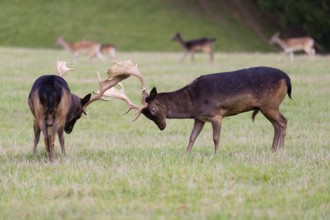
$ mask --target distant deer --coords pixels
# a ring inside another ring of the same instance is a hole
[[[184,41],[180,33],[177,33],[173,38],[172,40],[179,43],[184,49],[185,51],[181,61],[183,61],[188,54],[190,54],[193,62],[194,60],[194,54],[195,52],[199,52],[208,53],[210,56],[210,60],[212,63],[214,57],[213,46],[216,40],[217,39],[211,38],[203,38],[186,41]]]
[[[108,100],[111,98],[116,98],[121,99],[128,103],[130,108],[137,108],[125,95],[123,86],[120,90],[115,90],[114,86],[131,75],[130,70],[123,72],[121,67],[122,63],[120,62],[108,70],[108,78],[104,80],[99,77],[100,90],[94,95],[88,94],[82,99],[77,96],[72,94],[66,81],[61,77],[68,71],[73,69],[66,67],[67,61],[58,61],[57,66],[59,76],[55,75],[45,75],[38,78],[34,83],[28,98],[28,103],[31,111],[34,117],[34,142],[33,151],[35,154],[40,137],[40,133],[43,132],[45,146],[49,156],[49,160],[52,161],[55,159],[55,150],[54,143],[56,134],[59,134],[59,141],[61,146],[62,154],[65,155],[65,148],[63,131],[69,134],[72,132],[74,126],[77,121],[85,111],[88,105],[97,100]]]
[[[296,38],[282,39],[279,37],[280,33],[278,32],[273,35],[269,41],[270,45],[276,43],[283,49],[284,53],[289,53],[291,62],[293,62],[294,58],[294,52],[300,51],[304,51],[310,58],[314,58],[315,54],[314,43],[314,39],[310,37],[302,37]]]
[[[107,43],[105,44],[101,44],[100,50],[101,54],[106,55],[107,55],[111,58],[110,59],[114,60],[116,56],[116,47],[112,44]]]
[[[269,67],[253,67],[255,68],[244,69],[231,72],[219,73],[201,76],[183,88],[173,92],[157,93],[156,87],[152,89],[149,96],[146,92],[143,93],[142,104],[140,108],[138,108],[136,120],[141,113],[154,122],[158,126],[160,130],[164,130],[166,126],[166,118],[170,118],[182,119],[189,118],[195,120],[194,126],[192,130],[186,152],[190,153],[193,145],[196,139],[206,122],[211,122],[213,130],[213,138],[216,154],[218,151],[222,121],[224,117],[232,116],[244,112],[253,111],[252,121],[259,111],[272,123],[275,132],[272,147],[273,152],[284,147],[284,143],[286,131],[287,119],[279,112],[279,106],[287,94],[291,99],[291,82],[289,76],[281,70]]]
[[[88,55],[91,59],[96,58],[100,59],[101,61],[105,61],[105,57],[101,53],[109,55],[111,59],[115,59],[116,49],[112,44],[102,44],[90,41],[81,41],[70,43],[66,41],[65,40],[61,35],[56,41],[56,45],[62,46],[65,49],[72,53],[74,62],[77,62],[77,58],[82,55]]]

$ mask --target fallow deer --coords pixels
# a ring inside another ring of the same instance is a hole
[[[107,54],[112,59],[114,59],[116,54],[116,49],[114,45],[110,44],[101,44],[96,42],[88,41],[81,41],[70,43],[65,40],[61,35],[56,41],[56,45],[62,46],[65,49],[70,52],[73,56],[73,61],[77,63],[77,58],[82,55],[87,55],[92,59],[97,58],[101,60],[101,61],[105,61],[105,57],[101,54]]]
[[[180,33],[176,33],[172,39],[172,41],[178,42],[184,49],[185,51],[183,56],[181,60],[182,61],[184,60],[186,56],[190,54],[193,62],[194,60],[194,54],[195,52],[199,52],[208,53],[210,56],[210,60],[212,63],[214,57],[213,46],[216,40],[217,39],[211,38],[205,38],[195,39],[187,41],[183,40],[183,39]]]
[[[302,37],[296,38],[282,39],[279,37],[280,33],[278,32],[273,35],[269,41],[270,45],[271,44],[277,43],[283,50],[285,54],[286,53],[290,55],[290,59],[292,63],[294,59],[294,52],[303,51],[311,58],[314,58],[315,54],[314,43],[314,39],[310,37]]]
[[[100,50],[101,54],[106,55],[107,55],[111,58],[110,59],[114,60],[116,56],[116,47],[112,44],[106,43],[104,44],[105,43],[101,44],[101,46]]]
[[[41,132],[43,133],[45,146],[48,153],[49,159],[52,162],[55,158],[55,146],[54,148],[55,135],[58,134],[62,152],[65,156],[65,148],[63,131],[70,135],[76,122],[81,117],[83,113],[87,114],[86,109],[88,105],[97,100],[109,100],[109,98],[118,98],[123,100],[129,104],[129,110],[133,108],[137,109],[139,108],[126,97],[123,86],[119,91],[113,88],[116,84],[132,75],[139,77],[141,77],[129,69],[134,69],[134,65],[132,68],[122,68],[124,62],[119,62],[117,63],[107,71],[108,75],[108,79],[102,80],[98,74],[100,89],[95,95],[88,94],[82,99],[77,96],[72,94],[67,83],[62,77],[66,72],[73,69],[66,67],[67,61],[57,61],[58,75],[45,75],[38,78],[34,83],[28,98],[28,103],[31,111],[34,117],[34,141],[33,152],[36,152],[36,149],[39,142]],[[143,83],[143,78],[139,80]]]
[[[272,147],[273,152],[284,147],[285,136],[286,132],[287,120],[278,109],[286,94],[291,98],[291,82],[289,76],[281,70],[269,67],[254,67],[252,68],[239,70],[231,72],[218,73],[200,76],[188,85],[176,91],[172,92],[157,93],[156,87],[152,89],[149,96],[146,92],[143,95],[142,104],[137,113],[137,119],[141,113],[151,120],[158,126],[160,130],[164,130],[166,126],[166,118],[173,119],[171,118],[182,119],[187,118],[194,119],[194,125],[186,151],[189,154],[196,139],[206,122],[211,122],[213,130],[213,139],[216,153],[218,152],[221,128],[223,118],[226,117],[253,110],[252,121],[259,111],[270,121],[274,128],[274,137]]]

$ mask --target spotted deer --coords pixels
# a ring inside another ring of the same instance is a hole
[[[104,55],[102,54],[107,55],[112,59],[114,59],[116,54],[116,49],[114,45],[110,44],[101,44],[96,42],[88,41],[83,41],[73,42],[71,43],[67,41],[61,36],[56,40],[56,45],[61,46],[72,54],[73,58],[73,62],[77,62],[78,57],[82,55],[86,55],[90,57],[92,59],[97,58],[101,60],[101,61],[105,61]]]
[[[270,44],[274,44],[274,43],[278,44],[283,50],[285,54],[286,53],[290,55],[290,61],[293,62],[294,60],[294,52],[303,51],[311,58],[314,58],[315,54],[314,43],[314,39],[310,37],[300,37],[296,38],[282,39],[279,37],[280,33],[278,32],[273,35],[269,41]]]

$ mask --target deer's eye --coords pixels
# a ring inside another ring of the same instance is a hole
[[[151,109],[151,113],[155,113],[156,111],[155,107],[152,107]]]

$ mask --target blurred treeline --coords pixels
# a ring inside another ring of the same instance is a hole
[[[277,18],[282,28],[288,30],[293,29],[293,32],[300,34],[299,31],[303,31],[308,35],[312,36],[316,41],[322,47],[324,51],[330,51],[330,0],[264,0],[256,0],[260,8],[260,9],[273,15]],[[292,35],[296,34],[291,32],[291,36]]]

